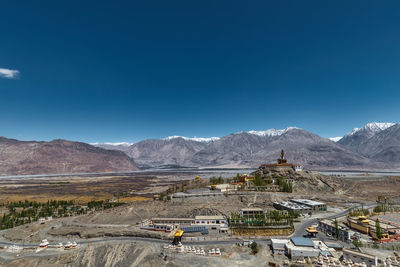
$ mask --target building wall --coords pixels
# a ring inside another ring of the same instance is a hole
[[[242,210],[239,212],[241,216],[253,216],[258,215],[262,215],[265,213],[261,210],[262,211],[242,211]]]
[[[369,234],[369,225],[365,225],[354,221],[352,220],[348,220],[348,225],[349,227],[365,234]]]
[[[318,256],[320,253],[320,251],[316,249],[314,250],[306,250],[297,249],[293,250],[290,250],[288,251],[289,255],[292,260],[295,260],[301,257],[307,258],[308,257],[318,257]]]
[[[332,235],[336,235],[336,227],[332,224],[324,223],[323,221],[319,221],[318,224],[319,230],[325,233],[328,233]],[[343,229],[339,228],[339,239],[343,241],[349,241],[353,233],[354,232],[350,232],[349,229]]]
[[[200,226],[220,226],[227,223],[225,219],[218,220],[212,219],[196,219],[193,224],[193,225]]]
[[[376,257],[366,256],[368,255],[362,256],[362,254],[360,253],[354,253],[348,250],[343,249],[343,255],[344,259],[351,260],[356,263],[361,263],[365,262],[367,265],[369,267],[375,265],[376,267],[378,263]]]
[[[289,207],[282,205],[278,203],[273,203],[274,208],[278,209],[279,210],[297,211],[301,213],[306,213],[312,211],[312,209],[311,208],[297,209],[293,209]]]
[[[186,224],[190,225],[194,223],[194,222],[196,220],[189,218],[185,220],[174,220],[174,218],[168,218],[162,219],[164,218],[159,218],[157,219],[153,219],[152,218],[151,223],[156,224]]]

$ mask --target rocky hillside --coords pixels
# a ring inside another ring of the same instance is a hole
[[[385,162],[392,166],[400,166],[400,124],[388,123],[370,123],[360,129],[356,129],[342,138],[338,143],[351,150],[375,161],[380,162]]]
[[[294,181],[293,188],[296,193],[326,192],[334,193],[338,193],[342,192],[344,187],[344,180],[334,176],[330,176],[324,175],[320,173],[311,171],[303,171],[297,172],[290,168],[289,169],[271,168],[265,168],[261,165],[254,173],[259,175],[264,178],[271,177],[285,177]]]
[[[361,128],[357,128],[353,129],[353,131],[347,134],[342,138],[338,141],[338,143],[353,151],[358,152],[360,152],[360,150],[363,145],[366,141],[374,136],[379,133],[389,128],[395,124],[393,123],[382,123],[372,122],[374,123],[369,123],[365,125],[365,126]]]
[[[396,125],[392,123],[371,123],[362,128],[354,130],[337,142],[328,139],[298,128],[290,127],[280,130],[252,131],[235,133],[219,138],[195,138],[177,137],[145,140],[129,146],[105,146],[123,151],[133,158],[140,167],[174,167],[178,166],[193,167],[215,167],[236,168],[257,167],[263,163],[274,163],[282,148],[286,151],[289,162],[298,163],[309,169],[392,169],[400,167],[400,162],[398,150],[399,144],[397,139]]]
[[[362,144],[359,149],[360,153],[373,159],[378,161],[387,162],[400,165],[400,124],[397,124],[385,130],[380,132],[364,142]]]
[[[46,174],[76,173],[85,172],[101,172],[128,171],[139,170],[133,160],[121,151],[108,150],[79,142],[74,142],[63,140],[56,140],[49,142],[21,141],[0,137],[0,175],[13,175]]]
[[[322,138],[314,134],[304,130],[296,128],[292,128],[278,135],[267,135],[263,136],[244,132],[226,136],[212,143],[208,144],[206,148],[196,153],[191,160],[194,165],[217,166],[239,165],[243,166],[256,167],[263,163],[274,162],[280,154],[280,150],[283,149],[287,152],[288,161],[301,164],[307,168],[313,169],[362,168],[372,168],[377,166],[374,162],[349,150],[338,144],[325,138]]]
[[[142,141],[134,144],[127,149],[126,153],[131,157],[141,166],[147,167],[166,166],[183,166],[192,165],[190,161],[194,154],[203,149],[207,146],[207,142],[203,142],[177,137],[178,138],[158,139],[151,139]]]

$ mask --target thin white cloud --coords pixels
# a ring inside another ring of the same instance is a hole
[[[0,68],[0,78],[13,79],[17,78],[20,72],[18,70],[14,70],[5,68]]]

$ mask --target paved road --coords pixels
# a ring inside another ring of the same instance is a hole
[[[295,230],[292,236],[296,236],[296,237],[305,235],[306,233],[305,228],[318,223],[318,218],[313,218],[295,226]],[[359,207],[361,207],[361,205],[356,205],[343,211],[326,217],[322,217],[325,219],[333,219],[345,216],[349,213],[351,209]],[[377,205],[374,201],[369,203],[363,205],[364,209],[368,209],[374,207]]]
[[[77,242],[81,245],[86,245],[90,244],[103,243],[119,241],[126,241],[135,242],[137,241],[151,243],[164,244],[166,245],[171,244],[171,240],[166,240],[150,238],[134,237],[106,237],[102,238],[99,238],[80,240]],[[239,242],[238,240],[224,240],[210,241],[204,240],[206,241],[197,241],[193,242],[193,241],[184,242],[185,245],[196,246],[205,246],[226,245],[231,245],[235,244]],[[15,245],[25,248],[37,248],[39,244],[26,244],[0,241],[0,245],[8,246]],[[266,244],[270,244],[270,240],[266,239],[262,240],[257,240],[257,243]],[[50,243],[49,246],[57,246],[58,243]]]

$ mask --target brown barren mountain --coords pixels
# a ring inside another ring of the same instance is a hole
[[[54,140],[50,142],[22,141],[0,137],[0,175],[18,175],[41,174],[48,174],[106,172],[114,172],[133,171],[138,169],[133,160],[121,151],[109,150],[93,146],[85,143],[62,140]]]

